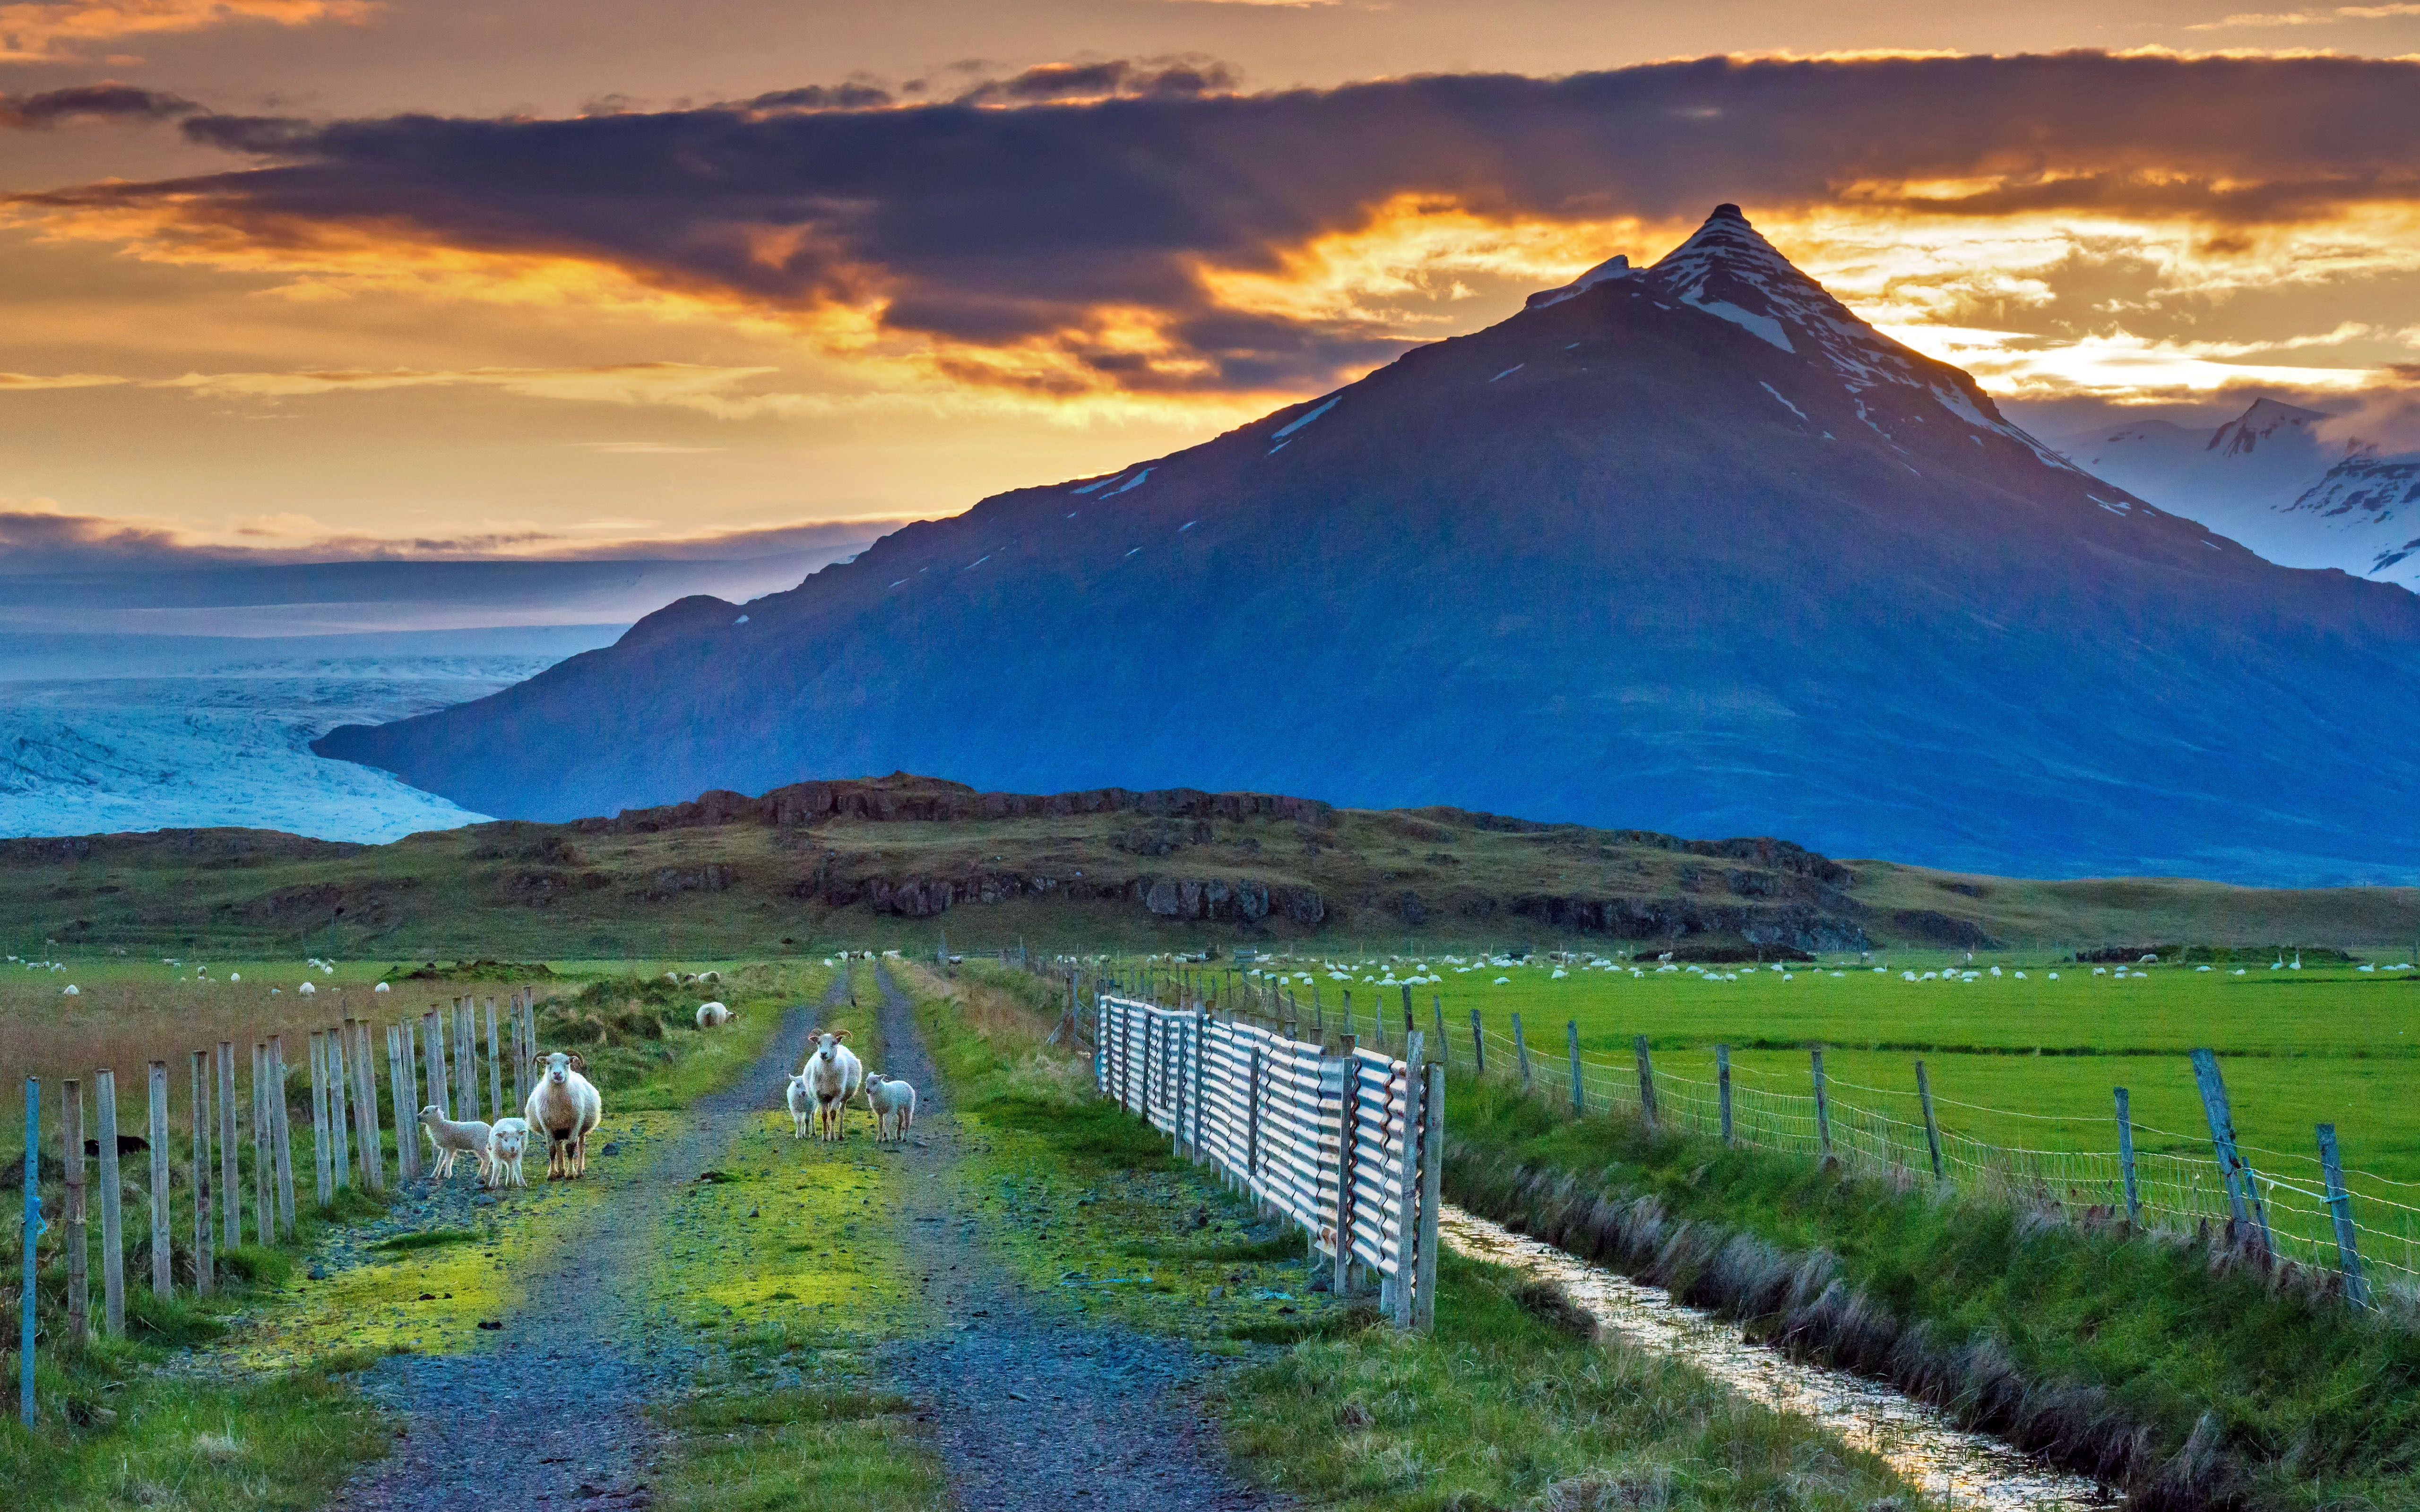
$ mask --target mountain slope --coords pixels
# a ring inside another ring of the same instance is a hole
[[[2285,566],[2329,568],[2420,591],[2420,521],[2409,507],[2420,499],[2420,458],[2381,455],[2358,442],[2326,442],[2315,428],[2330,416],[2262,397],[2237,418],[2206,434],[2161,421],[2138,422],[2072,437],[2060,444],[2063,453],[2086,470],[2173,512],[2198,521]]]
[[[2283,882],[2407,875],[2420,827],[2395,797],[2415,778],[2420,717],[2375,697],[2420,671],[2420,600],[2397,589],[2284,569],[2077,470],[2006,422],[1966,374],[1890,343],[1804,277],[1728,206],[1653,269],[1610,268],[1484,332],[1419,349],[1349,387],[1113,476],[1000,494],[959,517],[908,527],[792,591],[737,606],[702,597],[669,606],[603,649],[488,699],[392,725],[335,730],[316,749],[381,767],[479,811],[546,819],[674,800],[711,786],[758,791],[808,776],[908,767],[1004,789],[1176,785],[1302,792],[1355,806],[1446,804],[1691,833],[1789,832],[1823,850],[2043,875],[2173,870]]]

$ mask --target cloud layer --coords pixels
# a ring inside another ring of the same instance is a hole
[[[706,108],[546,120],[403,116],[334,122],[205,115],[184,120],[188,136],[260,161],[240,171],[166,182],[98,185],[17,200],[15,211],[180,257],[343,272],[398,252],[602,269],[665,296],[786,324],[831,348],[914,352],[946,380],[1053,395],[1295,393],[1318,389],[1386,359],[1417,334],[1364,296],[1382,277],[1348,268],[1334,298],[1305,298],[1322,257],[1349,261],[1443,216],[1492,234],[1669,227],[1727,198],[1764,214],[1983,224],[2051,218],[2164,227],[2179,258],[2242,263],[2255,284],[2293,228],[2371,218],[2349,236],[2392,269],[2420,202],[2420,64],[2351,58],[2074,54],[2020,57],[1713,58],[1567,76],[1449,75],[1245,96],[1215,64],[1059,65],[978,85],[951,103],[901,106],[872,85],[783,92]],[[1528,262],[1567,265],[1581,248],[1548,244]],[[1938,324],[1980,324],[1973,310],[1930,312]],[[2007,303],[2005,289],[1954,297]]]

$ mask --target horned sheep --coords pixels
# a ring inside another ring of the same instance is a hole
[[[817,1137],[828,1142],[845,1139],[845,1107],[847,1101],[858,1093],[863,1082],[863,1066],[844,1042],[850,1035],[845,1029],[822,1032],[815,1037],[815,1047],[799,1073],[815,1099]]]
[[[584,1077],[585,1060],[579,1055],[557,1052],[536,1057],[537,1082],[525,1103],[524,1116],[533,1134],[543,1132],[549,1139],[549,1180],[576,1180],[584,1175],[587,1137],[601,1120],[601,1099],[596,1088]]]

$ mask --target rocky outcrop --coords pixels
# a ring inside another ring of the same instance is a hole
[[[776,789],[757,797],[722,790],[710,791],[690,801],[664,807],[625,810],[612,818],[578,821],[582,833],[626,834],[747,823],[787,828],[837,820],[934,823],[1129,812],[1162,820],[1276,818],[1324,826],[1334,823],[1333,807],[1320,800],[1250,793],[1210,793],[1187,789],[1132,791],[1113,788],[1040,795],[984,792],[943,779],[894,774],[890,778],[802,782]]]
[[[1861,949],[1871,944],[1854,906],[1837,911],[1795,902],[1764,905],[1701,903],[1692,898],[1583,898],[1530,895],[1512,899],[1511,913],[1567,933],[1605,934],[1626,940],[1674,941],[1709,934],[1732,934],[1753,945],[1785,945],[1803,950]]]

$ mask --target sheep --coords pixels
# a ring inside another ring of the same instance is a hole
[[[601,1120],[601,1100],[595,1087],[584,1076],[585,1059],[578,1055],[556,1052],[537,1057],[538,1082],[525,1103],[524,1116],[533,1133],[544,1131],[550,1138],[549,1180],[576,1180],[584,1175],[586,1137]]]
[[[485,1174],[487,1185],[491,1189],[504,1186],[525,1187],[526,1183],[522,1168],[522,1159],[531,1128],[524,1119],[509,1117],[496,1120],[491,1130],[489,1165]]]
[[[785,1102],[794,1124],[794,1139],[800,1139],[806,1136],[810,1115],[814,1103],[814,1094],[805,1075],[802,1073],[789,1077],[785,1091]]]
[[[889,1079],[878,1073],[870,1073],[865,1080],[862,1094],[876,1120],[877,1143],[887,1138],[895,1142],[904,1141],[907,1130],[912,1124],[917,1094],[911,1084],[903,1079]]]
[[[432,1180],[442,1180],[452,1174],[458,1154],[465,1151],[473,1152],[482,1182],[486,1181],[489,1164],[492,1129],[488,1122],[476,1120],[455,1121],[446,1118],[441,1106],[432,1103],[420,1109],[419,1120],[427,1131],[437,1152],[431,1174]]]
[[[816,1036],[816,1047],[799,1072],[815,1098],[818,1138],[828,1142],[845,1139],[845,1112],[847,1100],[858,1092],[864,1079],[861,1062],[842,1043],[850,1036],[848,1030],[826,1031]]]
[[[305,980],[299,984],[296,990],[299,995],[315,995],[316,988],[312,982]]]
[[[727,1007],[720,1001],[709,1001],[700,1004],[695,1014],[696,1027],[701,1030],[720,1026],[729,1022],[733,1016]]]
[[[374,995],[383,995],[389,993],[390,987],[386,981],[380,981],[373,986],[372,991]]]

